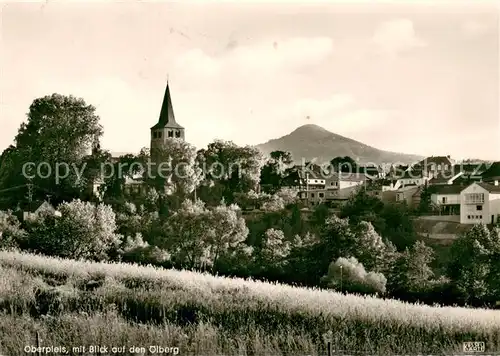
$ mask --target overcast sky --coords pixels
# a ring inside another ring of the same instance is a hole
[[[470,157],[500,160],[499,83],[499,12],[496,3],[476,1],[476,5],[397,5],[336,4],[296,5],[233,3],[118,3],[25,3],[2,5],[0,107],[0,150],[10,145],[33,99],[56,92],[81,97],[96,107],[104,128],[103,147],[115,151],[136,151],[149,144],[149,128],[157,122],[168,75],[176,120],[186,128],[186,139],[199,148],[217,138],[231,140],[238,144],[257,144],[287,134],[302,124],[315,123],[329,130],[381,149],[426,155],[451,155],[456,158]]]

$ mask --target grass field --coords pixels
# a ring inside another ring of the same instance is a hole
[[[459,352],[463,341],[484,341],[488,352],[500,351],[500,312],[489,310],[426,306],[373,298],[238,279],[230,279],[192,272],[160,269],[123,264],[109,264],[57,259],[14,252],[0,251],[0,353],[4,355],[23,354],[22,348],[35,343],[35,333],[39,332],[43,346],[65,346],[71,355],[71,347],[81,345],[125,346],[126,351],[132,346],[150,346],[177,347],[178,354],[231,354],[246,355],[291,354],[325,354],[324,332],[332,331],[332,349],[375,354],[437,354]]]

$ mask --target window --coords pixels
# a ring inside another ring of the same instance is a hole
[[[467,219],[471,219],[471,216],[469,215],[468,214]]]
[[[334,184],[334,182],[331,182],[332,187]]]
[[[319,197],[322,198],[324,197],[324,193],[319,193]]]
[[[479,219],[482,219],[482,215],[479,215]]]
[[[173,137],[173,132],[174,131],[170,130],[168,132],[168,137],[171,138]]]
[[[465,203],[467,204],[484,203],[484,193],[467,193],[469,194],[465,194]]]
[[[448,166],[446,163],[444,166],[444,170],[448,170]]]
[[[175,134],[176,138],[180,138],[181,137],[181,133],[178,129]]]
[[[156,139],[157,137],[157,133],[155,130],[153,133],[153,138]]]
[[[445,204],[446,204],[447,197],[446,199],[446,197],[442,197],[442,203]]]
[[[314,198],[314,193],[311,193],[311,198]]]
[[[162,138],[162,133],[160,130],[157,134],[158,139],[159,138]]]
[[[477,211],[481,211],[483,207],[481,206],[483,205],[477,205],[476,208]]]

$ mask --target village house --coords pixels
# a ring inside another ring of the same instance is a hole
[[[453,163],[449,155],[447,156],[434,156],[428,157],[421,161],[416,164],[413,168],[415,169],[422,170],[423,176],[431,178],[435,177],[438,173],[452,170]]]
[[[453,168],[453,173],[457,173],[461,172],[460,180],[477,181],[481,181],[484,173],[488,168],[487,163],[469,163],[463,164],[455,164]]]
[[[409,186],[417,186],[424,185],[428,179],[428,178],[423,171],[417,170],[407,170],[409,171],[405,171],[401,177],[395,177],[397,180],[399,184],[397,189],[401,189],[399,187],[403,188]]]
[[[439,208],[440,214],[451,215],[460,215],[460,209],[461,203],[460,196],[461,192],[465,187],[462,185],[436,185],[431,187],[431,201],[433,205]]]
[[[326,179],[326,189],[341,189],[358,186],[368,183],[370,179],[366,174],[362,173],[352,173],[336,172],[330,175],[332,176]]]
[[[499,181],[497,180],[492,184],[483,182],[473,183],[461,191],[460,196],[460,224],[477,224],[479,223],[488,224],[498,223],[500,216],[500,188]]]
[[[395,192],[395,201],[398,202],[404,202],[409,206],[413,207],[418,205],[420,201],[421,189],[421,187],[416,185],[412,185],[410,186],[402,187]]]
[[[44,202],[32,203],[32,209],[27,211],[23,211],[23,220],[27,220],[39,217],[40,216],[47,213],[56,216],[61,216],[61,213],[55,209],[53,205],[46,201],[42,201]]]
[[[308,206],[313,206],[321,204],[325,204],[340,203],[344,202],[349,199],[352,195],[356,194],[363,187],[359,186],[353,186],[340,189],[325,189],[305,190],[299,192],[299,199],[305,201]]]
[[[399,180],[393,178],[391,179],[388,178],[380,180],[380,183],[382,192],[390,191],[394,191],[400,188],[401,184]]]
[[[432,178],[428,181],[429,186],[430,185],[451,185],[455,183],[456,182],[461,181],[460,178],[464,175],[464,171],[460,171],[457,173],[452,170],[449,170],[445,172],[439,172]]]
[[[481,179],[483,182],[492,183],[494,184],[495,181],[500,181],[500,161],[498,162],[493,162],[490,167],[484,171],[481,175]]]

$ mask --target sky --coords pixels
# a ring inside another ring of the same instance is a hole
[[[168,78],[176,119],[186,130],[186,140],[200,149],[217,138],[232,141],[239,145],[258,144],[287,134],[303,124],[317,124],[335,133],[349,137],[380,149],[424,155],[450,155],[454,158],[500,159],[499,80],[499,3],[485,1],[444,3],[436,0],[431,2],[409,2],[405,4],[325,1],[312,3],[218,2],[78,2],[5,3],[1,4],[0,53],[0,150],[11,144],[34,99],[55,93],[80,97],[94,106],[104,128],[102,147],[115,152],[136,152],[149,145],[151,127],[157,122]]]

